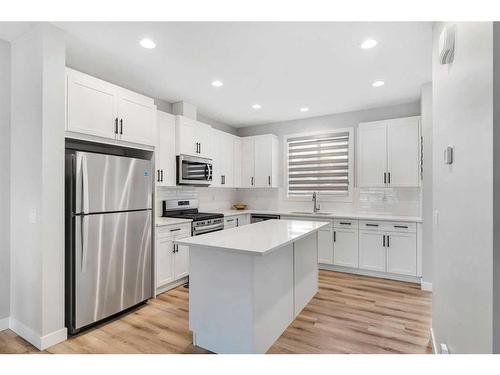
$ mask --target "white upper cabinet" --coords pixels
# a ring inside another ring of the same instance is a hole
[[[100,137],[114,140],[131,142],[139,144],[154,146],[156,131],[156,107],[152,99],[117,86],[80,72],[67,68],[66,73],[67,82],[66,93],[66,131]]]
[[[234,187],[234,137],[230,134],[212,128],[212,133],[213,179],[211,186],[226,187]]]
[[[420,185],[420,117],[405,118],[388,120],[359,124],[357,136],[357,183],[359,187],[414,187]]]
[[[233,156],[234,154],[233,161],[233,186],[238,188],[242,186],[242,141],[240,137],[235,136],[233,139]]]
[[[373,124],[360,124],[358,128],[358,156],[357,160],[358,176],[358,186],[363,187],[382,187],[386,185],[386,177],[387,165],[386,160],[387,144],[386,123],[375,123]]]
[[[208,158],[212,158],[211,148],[212,138],[212,128],[208,125],[184,116],[177,115],[176,118],[176,155],[180,154]]]
[[[251,137],[246,137],[242,139],[242,187],[278,187],[278,173],[279,163],[278,158],[279,150],[279,143],[277,137],[270,134]]]
[[[254,143],[254,139],[251,137],[242,138],[242,156],[241,171],[242,169],[241,178],[241,187],[247,188],[255,186],[255,169],[254,150],[255,152]]]
[[[157,142],[155,149],[156,184],[158,186],[176,186],[176,165],[175,142],[175,116],[161,111],[157,111],[157,134],[156,138]]]
[[[151,145],[156,145],[156,106],[152,103],[151,99],[136,93],[121,88],[119,91],[118,103],[119,125],[120,140],[142,144]]]
[[[387,127],[387,165],[389,185],[396,187],[419,186],[420,182],[420,124],[419,117],[411,117],[389,121]]]

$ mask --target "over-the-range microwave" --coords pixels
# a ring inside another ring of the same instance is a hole
[[[203,158],[194,156],[184,155],[177,155],[177,185],[186,185],[207,186],[211,184],[212,180],[213,164],[211,159]]]

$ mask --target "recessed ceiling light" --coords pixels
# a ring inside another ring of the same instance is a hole
[[[375,80],[372,84],[373,87],[380,87],[384,85],[385,83],[384,81],[378,80],[376,82]]]
[[[304,107],[300,108],[301,113],[302,112],[306,112],[309,111],[309,108],[307,107]]]
[[[219,87],[223,86],[223,82],[222,82],[218,80],[215,80],[210,84],[215,87]]]
[[[373,39],[366,39],[360,46],[360,48],[365,49],[370,49],[376,46],[377,45],[377,41]]]
[[[261,105],[259,104],[253,104],[252,107],[253,109],[257,109],[256,110],[261,108]]]
[[[145,38],[141,40],[140,43],[141,46],[147,49],[152,49],[156,47],[156,43],[150,39],[146,38]]]

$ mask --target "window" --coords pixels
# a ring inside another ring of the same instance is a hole
[[[351,161],[352,149],[352,128],[328,132],[292,135],[285,137],[286,151],[286,166],[287,198],[301,200],[305,198],[309,199],[313,192],[318,192],[325,200],[351,200],[351,188],[350,181],[352,173]]]

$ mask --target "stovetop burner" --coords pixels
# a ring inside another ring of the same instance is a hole
[[[214,213],[198,212],[198,199],[175,199],[173,200],[167,200],[163,201],[163,210],[162,217],[168,217],[190,219],[194,221],[199,221],[222,218],[225,216],[220,213]]]
[[[214,213],[194,212],[190,212],[182,211],[178,212],[172,211],[174,212],[167,212],[165,216],[167,217],[180,218],[190,219],[196,221],[200,220],[204,220],[224,217],[224,215],[219,213]]]

